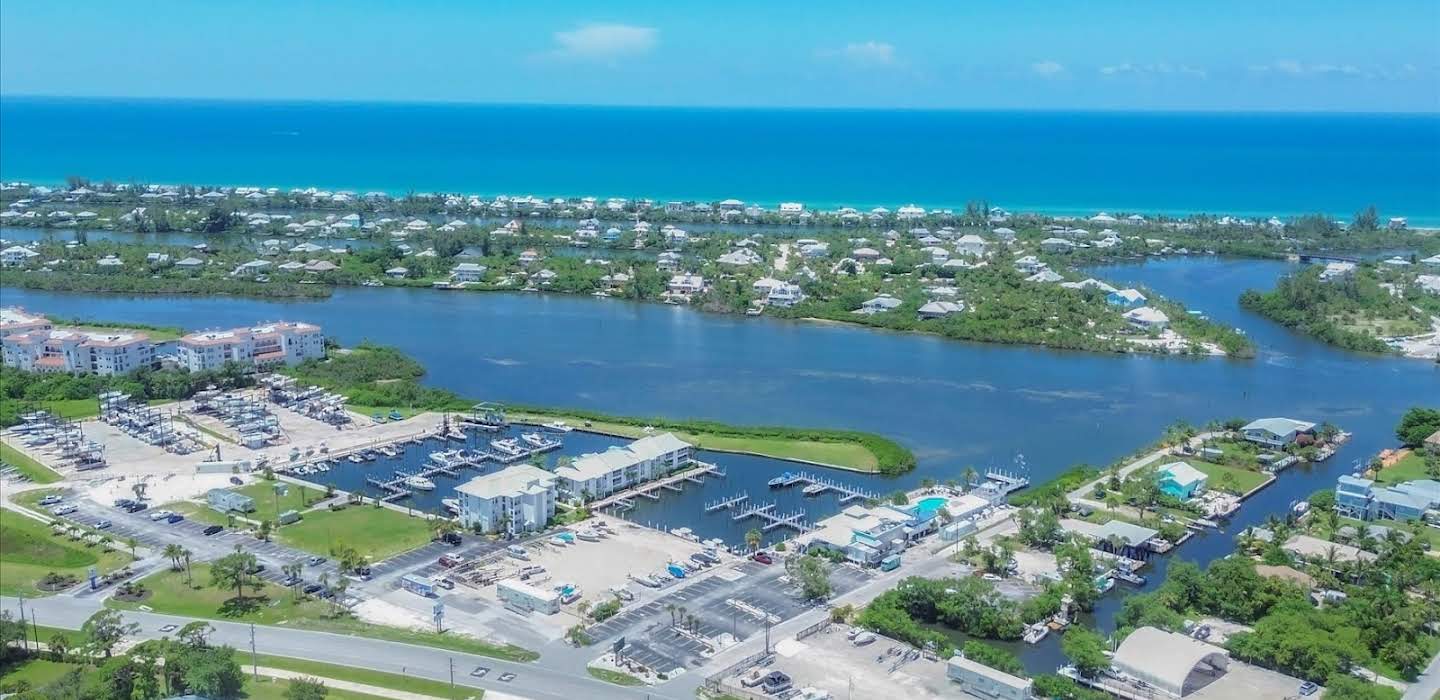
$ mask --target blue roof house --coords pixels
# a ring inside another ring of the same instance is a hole
[[[1372,480],[1348,475],[1341,475],[1337,480],[1335,492],[1335,509],[1341,516],[1362,520],[1373,520],[1375,507]]]
[[[1184,462],[1174,462],[1159,467],[1156,474],[1161,492],[1174,497],[1184,500],[1204,491],[1208,477],[1204,473]]]
[[[1135,288],[1126,289],[1113,291],[1107,294],[1106,301],[1111,305],[1129,309],[1138,307],[1143,305],[1147,302],[1147,298]]]

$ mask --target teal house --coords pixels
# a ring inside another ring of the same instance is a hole
[[[1207,475],[1184,462],[1175,462],[1161,466],[1157,471],[1157,477],[1161,492],[1183,500],[1188,499],[1203,491],[1206,487]]]

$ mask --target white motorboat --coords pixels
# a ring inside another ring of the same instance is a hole
[[[1036,623],[1026,628],[1022,637],[1023,641],[1030,644],[1036,644],[1045,638],[1049,632],[1049,627],[1043,623]]]
[[[521,435],[521,439],[527,443],[537,448],[547,446],[547,441],[538,433],[525,433]]]
[[[404,478],[404,484],[408,487],[420,490],[434,490],[436,487],[433,481],[427,478],[417,475]]]
[[[523,450],[512,437],[504,439],[491,440],[489,444],[493,448],[508,456],[515,456],[523,453]]]
[[[551,432],[558,432],[563,433],[572,431],[573,427],[570,426],[563,421],[558,420],[543,424],[543,428]]]
[[[460,504],[458,499],[454,498],[445,498],[441,500],[442,506],[448,511],[453,514],[458,515],[460,514]]]
[[[582,541],[595,542],[601,540],[600,536],[593,531],[589,530],[579,530],[575,532],[575,536]]]

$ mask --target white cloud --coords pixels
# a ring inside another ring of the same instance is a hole
[[[901,64],[893,45],[887,42],[872,40],[861,42],[852,42],[839,49],[827,48],[817,49],[814,54],[817,59],[842,62],[861,67],[895,66]]]
[[[849,60],[855,63],[863,65],[889,65],[895,63],[896,59],[894,46],[888,43],[871,40],[861,43],[850,43],[842,50],[842,54]]]
[[[1140,64],[1122,63],[1122,64],[1100,67],[1099,72],[1105,76],[1112,76],[1135,75],[1139,76],[1158,75],[1177,75],[1201,79],[1208,79],[1208,72],[1204,69],[1183,64],[1175,65],[1163,63]]]
[[[658,30],[654,28],[622,24],[610,24],[599,23],[583,25],[575,30],[556,32],[553,36],[556,46],[549,54],[555,57],[579,60],[602,61],[613,61],[626,57],[646,54],[653,50],[658,42]]]
[[[1289,76],[1327,76],[1350,77],[1373,77],[1373,73],[1351,64],[1339,64],[1321,63],[1309,64],[1293,59],[1279,59],[1268,63],[1249,66],[1250,72],[1258,74],[1275,74]]]
[[[1030,66],[1032,72],[1037,75],[1047,78],[1057,77],[1065,72],[1065,66],[1053,60],[1045,60],[1034,63]]]

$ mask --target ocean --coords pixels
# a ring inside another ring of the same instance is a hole
[[[6,97],[0,100],[0,179],[57,183],[74,174],[97,180],[406,191],[617,197],[710,201],[732,197],[768,205],[795,200],[817,208],[894,206],[957,207],[976,199],[1013,210],[1090,215],[1098,211],[1179,214],[1290,215],[1320,211],[1344,219],[1372,203],[1386,216],[1407,216],[1414,225],[1440,225],[1440,115],[1139,113],[721,109],[437,104],[143,100]]]

